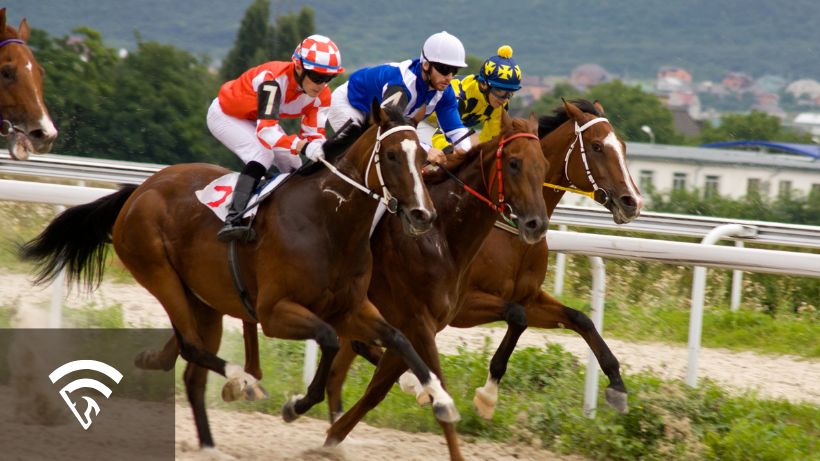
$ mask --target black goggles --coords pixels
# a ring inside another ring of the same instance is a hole
[[[431,62],[432,67],[440,74],[443,76],[453,75],[453,76],[457,75],[460,68],[455,66],[448,65],[436,62]]]
[[[509,90],[504,90],[499,88],[491,87],[490,92],[493,96],[499,99],[504,100],[510,99],[513,95],[515,91]]]
[[[304,69],[305,74],[310,80],[316,84],[324,84],[328,83],[336,77],[336,74],[326,74],[318,72],[312,70]]]

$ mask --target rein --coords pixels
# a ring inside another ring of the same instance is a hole
[[[609,122],[608,118],[597,117],[580,126],[575,121],[575,139],[568,148],[564,162],[564,176],[569,183],[571,187],[566,187],[544,182],[543,186],[558,190],[566,191],[586,196],[604,205],[608,202],[609,198],[605,191],[599,188],[590,170],[582,135],[585,130],[594,125],[600,122]],[[579,146],[579,150],[584,167],[586,175],[592,186],[593,191],[585,191],[574,185],[569,177],[568,170],[570,157],[577,142]]]
[[[7,137],[12,134],[13,131],[23,131],[14,126],[10,121],[4,119],[1,112],[0,114],[0,136]],[[20,44],[24,46],[27,46],[24,40],[15,38],[11,38],[0,41],[0,48],[7,45],[12,44]]]
[[[454,174],[445,168],[442,168],[448,177],[458,183],[463,189],[483,202],[496,212],[503,214],[509,206],[505,201],[503,191],[503,177],[501,163],[501,156],[504,145],[514,139],[524,137],[539,140],[537,136],[531,133],[518,133],[500,140],[496,153],[496,168],[497,172],[496,177],[498,181],[498,200],[497,204],[466,184]],[[492,186],[492,181],[488,186],[483,170],[483,160],[482,163],[482,177],[488,192]]]
[[[404,131],[415,131],[416,129],[409,125],[400,125],[381,133],[381,127],[378,128],[375,143],[365,172],[364,179],[366,183],[371,166],[375,164],[377,176],[382,190],[382,195],[380,195],[341,172],[333,165],[323,158],[319,159],[331,172],[349,184],[363,192],[372,198],[384,204],[389,212],[395,214],[398,209],[398,200],[390,193],[385,184],[380,164],[380,160],[379,151],[381,142],[389,136],[397,132]]]

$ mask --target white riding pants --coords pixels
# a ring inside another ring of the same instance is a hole
[[[266,148],[261,144],[256,135],[256,121],[236,118],[223,113],[217,97],[215,98],[208,111],[207,118],[207,125],[212,134],[224,145],[233,152],[246,164],[252,161],[260,162],[267,170],[273,164],[282,172],[290,172],[300,167],[302,163],[299,156],[291,154],[289,149],[274,148],[272,151]]]

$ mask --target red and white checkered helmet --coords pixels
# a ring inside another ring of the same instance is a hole
[[[345,71],[341,64],[341,54],[335,43],[330,39],[322,35],[314,34],[304,39],[296,48],[292,57],[293,62],[300,62],[305,69],[326,74],[339,74]]]

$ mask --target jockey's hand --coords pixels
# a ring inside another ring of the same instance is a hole
[[[324,159],[325,155],[322,146],[324,140],[314,140],[306,145],[304,152],[306,157],[310,160],[317,163],[320,159]]]
[[[455,148],[453,152],[455,154],[460,155],[464,155],[467,151],[462,148]]]
[[[431,146],[427,153],[427,160],[431,163],[437,165],[446,165],[447,161],[446,156],[441,150]]]
[[[305,146],[308,142],[309,141],[305,139],[301,139],[297,142],[296,149],[295,147],[296,152],[304,153],[303,148],[304,150]]]

